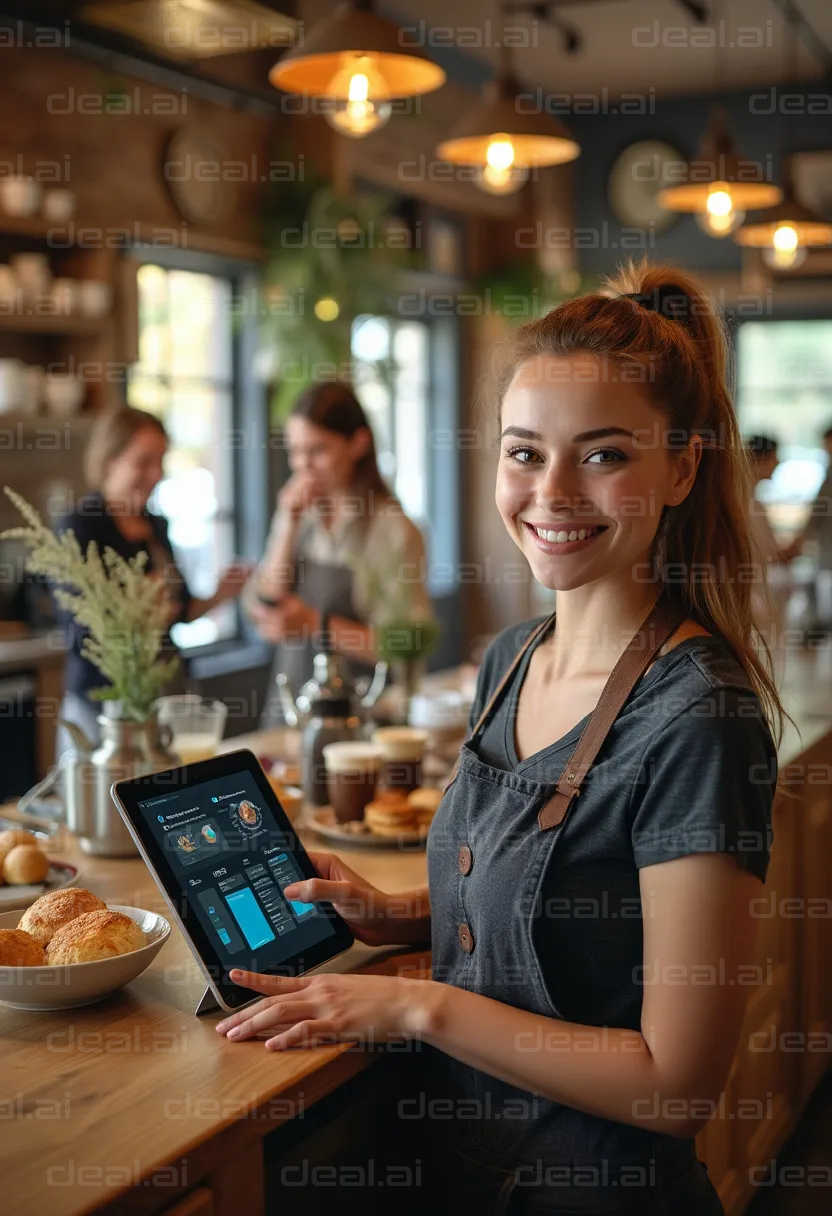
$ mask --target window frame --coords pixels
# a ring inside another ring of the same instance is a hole
[[[260,263],[193,250],[136,244],[127,255],[137,269],[143,265],[157,265],[167,271],[177,270],[226,279],[231,283],[231,299],[236,302],[246,298],[251,306],[231,314],[231,429],[234,440],[232,455],[232,532],[235,555],[258,560],[268,531],[267,486],[268,423],[264,387],[257,382],[253,371],[257,346],[256,302]],[[216,654],[247,643],[247,636],[240,603],[234,602],[235,624],[233,635],[205,644],[182,647],[182,655],[189,659]],[[126,402],[127,385],[125,381],[124,392]]]

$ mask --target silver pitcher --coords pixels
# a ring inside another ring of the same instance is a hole
[[[287,675],[280,673],[276,678],[284,718],[290,727],[301,727],[301,770],[304,798],[315,805],[325,805],[329,800],[322,750],[325,745],[332,742],[362,738],[366,721],[361,711],[371,708],[384,688],[387,674],[387,663],[377,662],[372,682],[352,683],[344,672],[341,656],[328,650],[315,655],[313,661],[313,677],[306,682],[295,701]]]
[[[110,788],[113,782],[178,766],[178,755],[168,749],[173,735],[168,726],[159,724],[155,715],[142,722],[102,714],[97,719],[101,732],[101,741],[96,747],[78,725],[64,719],[57,719],[70,732],[76,748],[65,751],[47,777],[21,797],[18,809],[22,815],[42,795],[57,787],[60,780],[64,815],[67,826],[78,835],[81,849],[87,854],[106,857],[132,857],[137,855],[137,850],[110,795]]]

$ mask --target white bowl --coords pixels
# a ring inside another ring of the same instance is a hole
[[[170,934],[170,923],[163,917],[153,912],[133,907],[110,904],[108,910],[123,913],[138,923],[148,939],[148,944],[141,949],[111,959],[60,966],[23,967],[0,966],[0,1002],[17,1009],[35,1011],[50,1011],[70,1009],[91,1004],[101,1000],[140,975],[153,960]],[[20,919],[19,911],[0,914],[0,929],[16,928]]]

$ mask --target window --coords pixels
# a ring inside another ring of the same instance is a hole
[[[427,525],[429,510],[428,428],[429,328],[424,323],[361,315],[352,327],[352,354],[356,364],[355,378],[358,394],[371,422],[376,440],[380,470],[397,495],[406,514],[421,526]]]
[[[823,480],[828,462],[820,435],[832,422],[832,321],[808,320],[802,321],[746,322],[739,328],[737,347],[737,411],[743,434],[766,433],[778,441],[779,463],[770,481],[759,483],[758,498],[764,502],[774,530],[787,534],[798,531],[808,515],[808,509]]]
[[[146,264],[138,269],[139,309],[139,362],[133,367],[128,387],[128,403],[155,414],[163,421],[170,439],[163,480],[156,488],[149,508],[167,518],[174,553],[192,593],[200,598],[212,595],[219,575],[235,554],[234,471],[231,446],[226,440],[233,426],[233,389],[232,280],[224,277]],[[206,644],[235,635],[237,625],[236,608],[230,603],[196,621],[175,626],[172,633],[177,645],[185,647]]]

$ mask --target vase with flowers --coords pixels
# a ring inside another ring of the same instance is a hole
[[[88,694],[107,705],[99,720],[103,738],[97,749],[76,725],[66,722],[75,742],[76,752],[66,752],[48,778],[21,799],[21,811],[57,784],[59,773],[63,773],[63,795],[68,825],[80,834],[85,851],[110,856],[127,855],[136,852],[111,803],[109,792],[112,781],[177,765],[178,757],[168,749],[170,730],[158,724],[156,700],[178,667],[179,657],[166,658],[162,653],[171,611],[170,600],[163,581],[146,573],[147,554],[141,553],[127,561],[108,547],[101,554],[93,541],[84,553],[72,530],[53,533],[30,503],[6,485],[5,492],[25,520],[25,525],[4,531],[0,539],[22,541],[26,548],[26,568],[49,579],[56,600],[86,632],[81,653],[100,671],[106,682]]]

